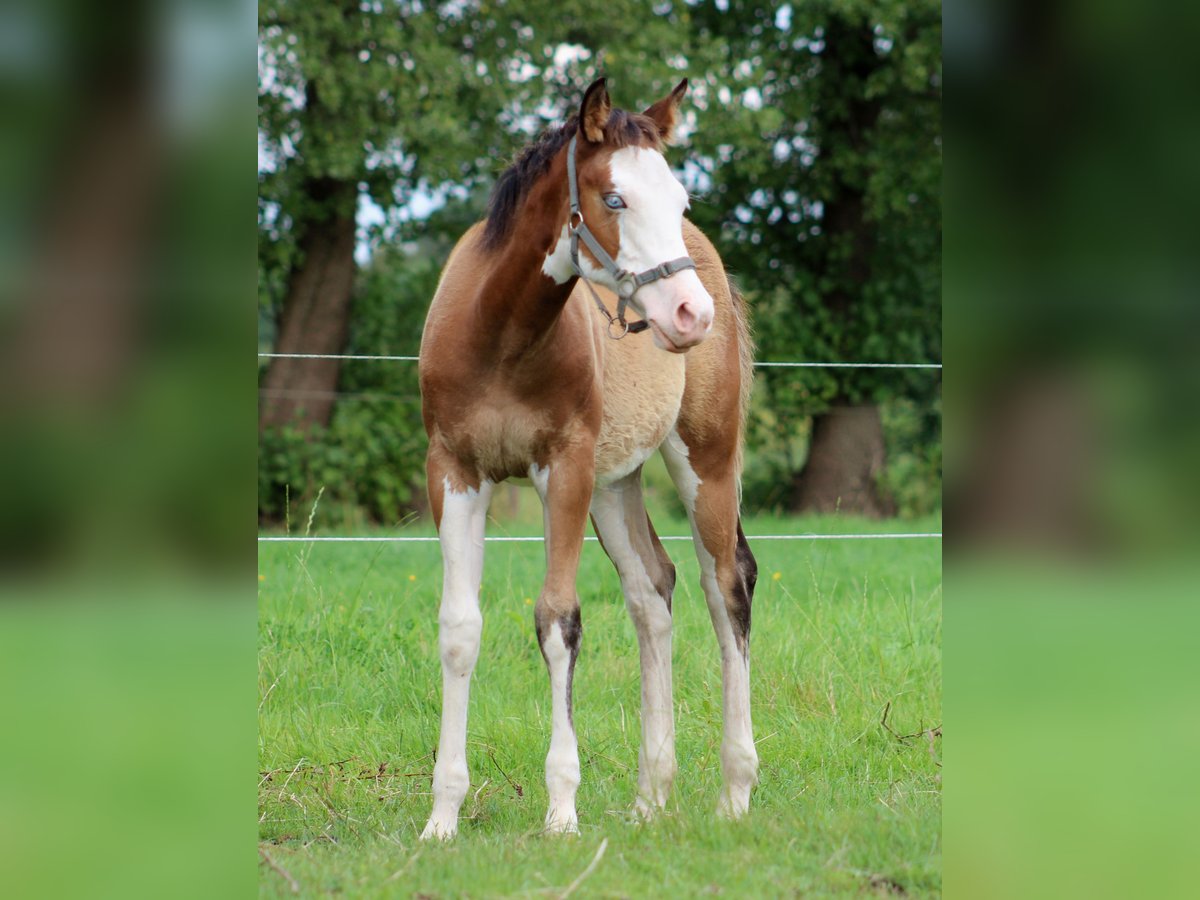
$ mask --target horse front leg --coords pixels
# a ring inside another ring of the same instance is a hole
[[[552,731],[546,766],[548,803],[544,829],[549,833],[578,833],[575,801],[580,778],[577,740],[573,720],[573,676],[582,636],[580,606],[575,585],[593,482],[594,463],[590,447],[587,453],[553,459],[546,467],[533,466],[529,474],[543,502],[547,565],[546,578],[535,608],[535,625],[541,651],[547,665],[551,691]]]
[[[641,743],[638,756],[638,795],[634,809],[646,820],[665,807],[677,771],[672,693],[672,625],[671,602],[676,572],[651,524],[644,505],[640,469],[615,484],[596,489],[592,502],[592,520],[603,547],[619,573],[627,609],[637,631],[641,672]]]
[[[457,833],[459,811],[470,784],[466,756],[466,740],[470,682],[479,652],[482,624],[479,597],[483,561],[485,523],[493,484],[483,479],[476,488],[454,475],[431,451],[427,464],[429,495],[443,555],[443,590],[439,616],[439,646],[443,676],[443,701],[440,736],[433,778],[433,809],[421,839],[449,839]]]

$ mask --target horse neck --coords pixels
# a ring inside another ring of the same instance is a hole
[[[520,344],[531,345],[539,342],[555,328],[575,284],[575,277],[559,285],[542,271],[547,257],[553,251],[559,240],[566,221],[567,197],[565,158],[561,155],[523,200],[505,241],[495,250],[491,272],[482,286],[480,301],[483,321],[492,332]]]

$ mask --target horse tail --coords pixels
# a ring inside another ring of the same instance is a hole
[[[726,274],[736,325],[736,335],[739,357],[739,406],[738,435],[735,462],[738,484],[739,504],[741,495],[741,476],[743,465],[745,432],[754,382],[754,363],[755,349],[747,305],[745,299],[732,276]]]

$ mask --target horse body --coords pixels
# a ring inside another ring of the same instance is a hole
[[[717,326],[713,334],[686,355],[666,354],[645,339],[607,340],[604,321],[598,317],[582,285],[574,286],[553,332],[523,346],[519,338],[509,343],[503,326],[479,346],[464,345],[477,309],[484,303],[483,289],[476,286],[473,302],[463,303],[463,293],[487,264],[476,246],[480,225],[473,226],[454,250],[430,308],[422,343],[422,359],[439,359],[438,365],[421,370],[427,431],[466,468],[491,481],[528,477],[530,466],[544,464],[556,443],[573,430],[568,421],[577,416],[576,428],[592,422],[599,403],[602,418],[595,439],[595,484],[605,486],[637,470],[681,421],[694,443],[715,426],[724,445],[730,421],[741,420],[743,397],[730,387],[749,382],[748,335],[716,250],[699,229],[685,219],[684,240],[715,303]],[[595,286],[604,303],[615,306],[616,295],[605,286]]]
[[[608,177],[615,126],[648,129],[611,115],[601,81],[586,96],[577,127],[590,143],[578,174],[584,212],[601,244],[618,245],[613,257],[623,261],[636,241],[659,254],[686,247],[690,271],[673,274],[640,304],[654,335],[609,340],[612,324],[599,317],[580,274],[586,269],[597,283],[598,301],[614,308],[618,286],[585,256],[564,271],[571,217],[566,214],[567,161],[561,147],[549,147],[514,205],[511,233],[499,244],[482,222],[467,232],[451,254],[428,315],[419,356],[423,411],[430,442],[427,469],[431,506],[442,544],[444,573],[439,642],[443,666],[443,717],[434,780],[434,808],[423,837],[452,837],[469,782],[465,756],[467,699],[482,623],[478,600],[487,505],[494,484],[509,478],[531,478],[545,509],[547,575],[535,609],[538,640],[550,674],[553,725],[547,764],[547,831],[575,831],[579,769],[570,688],[582,633],[575,578],[588,515],[616,569],[638,634],[642,673],[642,731],[637,808],[648,816],[665,804],[676,771],[671,693],[671,598],[676,575],[641,502],[641,465],[659,448],[689,510],[708,603],[722,653],[725,723],[721,812],[737,816],[746,810],[757,767],[749,715],[748,632],[755,566],[738,521],[740,430],[751,372],[746,319],[714,248],[692,223],[676,218],[673,241],[650,236],[646,219],[606,217],[588,186],[618,187],[624,202],[647,203],[661,172],[653,159],[628,152],[618,174]],[[657,127],[666,132],[685,83],[660,105]]]

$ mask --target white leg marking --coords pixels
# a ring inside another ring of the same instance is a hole
[[[540,646],[547,664],[551,689],[552,727],[550,746],[546,760],[546,781],[549,802],[544,829],[550,833],[579,833],[575,802],[577,790],[581,779],[577,743],[569,701],[573,665],[572,652],[564,640],[561,623],[553,622]],[[543,503],[545,544],[549,554],[551,525],[548,496],[551,467],[534,465],[530,467],[529,476]]]
[[[633,542],[631,530],[637,528],[639,544],[653,554],[653,547],[645,520],[639,483],[627,481],[614,487],[597,489],[593,496],[591,510],[596,527],[619,573],[628,611],[637,631],[641,666],[642,735],[639,756],[637,811],[646,819],[665,806],[677,771],[672,693],[672,618],[665,599],[658,592]]]
[[[553,623],[541,645],[549,671],[552,701],[552,732],[549,751],[546,760],[546,780],[549,802],[545,823],[545,831],[553,833],[578,833],[575,797],[581,779],[577,743],[568,703],[571,660],[571,651],[566,645],[559,623]]]
[[[720,649],[722,662],[723,736],[721,755],[724,786],[718,805],[718,813],[731,818],[739,817],[748,811],[750,791],[757,782],[758,757],[754,743],[750,704],[749,655],[739,650],[717,575],[715,559],[704,546],[696,520],[696,502],[701,481],[689,464],[687,447],[674,431],[663,446],[664,460],[685,504],[691,524],[694,544],[701,569],[701,582]]]
[[[443,592],[439,618],[439,645],[443,674],[443,701],[441,729],[433,780],[433,811],[421,837],[447,839],[456,834],[458,813],[469,786],[469,776],[466,759],[466,735],[470,680],[479,652],[482,617],[479,605],[479,589],[482,573],[486,515],[493,485],[485,480],[478,491],[455,492],[446,478],[444,489],[443,512],[439,532],[444,568]]]

